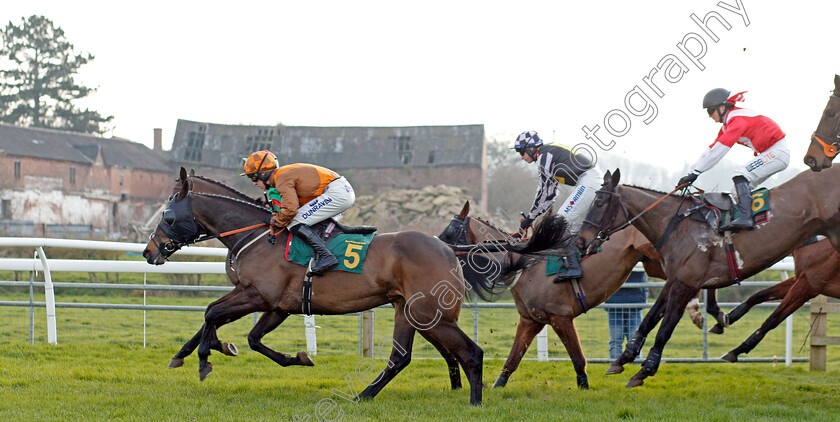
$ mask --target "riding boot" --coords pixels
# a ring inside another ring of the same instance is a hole
[[[582,270],[580,264],[580,255],[577,246],[577,236],[570,236],[563,246],[564,255],[561,256],[567,271],[558,273],[554,281],[556,283],[562,282],[573,279],[578,279],[582,277]]]
[[[314,232],[310,227],[303,224],[298,224],[287,229],[301,239],[309,246],[313,249],[313,253],[317,256],[316,261],[309,274],[319,276],[338,265],[338,260],[332,252],[327,247],[323,239]]]
[[[747,179],[742,176],[735,176],[733,179],[738,198],[737,208],[739,212],[738,218],[720,227],[720,231],[726,231],[749,230],[753,229],[753,222],[751,212],[751,204],[752,200],[750,187]]]

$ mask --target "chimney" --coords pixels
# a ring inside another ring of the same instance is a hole
[[[153,150],[156,152],[162,152],[162,129],[160,128],[155,128],[153,129],[154,133],[154,146]]]

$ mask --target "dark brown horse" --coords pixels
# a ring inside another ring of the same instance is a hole
[[[313,284],[312,312],[322,314],[341,314],[369,309],[390,302],[396,310],[392,353],[386,368],[357,397],[372,398],[410,362],[414,333],[418,331],[444,347],[463,367],[471,387],[470,404],[481,404],[483,351],[456,325],[465,288],[453,250],[437,239],[419,232],[408,231],[377,235],[369,246],[361,274],[334,271],[318,278]],[[278,353],[259,343],[266,330],[278,326],[288,315],[301,312],[302,286],[306,268],[286,261],[283,248],[259,240],[267,229],[255,229],[219,238],[230,250],[226,263],[227,275],[236,288],[208,307],[198,346],[200,378],[204,379],[213,369],[207,359],[218,327],[253,312],[265,312],[248,337],[252,347],[280,364],[306,364],[299,359]],[[192,192],[183,168],[178,189],[144,252],[148,263],[160,265],[181,246],[193,243],[203,235],[213,236],[265,222],[270,214],[264,207],[224,196]],[[507,248],[520,252],[529,252],[557,244],[560,236],[555,233],[557,226],[550,223],[540,227],[531,242],[525,246]]]
[[[804,159],[805,164],[814,171],[819,171],[831,166],[834,158],[840,151],[840,75],[835,75],[834,81],[835,87],[833,93],[830,97],[817,128],[812,135],[810,144]]]
[[[658,245],[664,268],[668,278],[663,290],[622,354],[612,365],[607,374],[615,374],[623,371],[623,365],[633,360],[638,354],[649,332],[662,320],[655,342],[640,370],[627,384],[627,388],[642,385],[644,379],[655,374],[659,366],[663,350],[681,317],[686,304],[702,288],[722,288],[735,283],[735,275],[728,264],[724,238],[705,223],[686,219],[675,225],[668,225],[677,214],[695,205],[689,197],[673,196],[643,188],[619,185],[620,173],[605,175],[604,184],[588,214],[580,233],[591,251],[608,234],[629,221],[653,243]],[[834,182],[840,177],[840,170],[830,170],[820,173],[807,171],[768,192],[768,199],[771,208],[769,221],[754,230],[739,232],[732,235],[734,250],[733,260],[742,278],[747,278],[763,270],[790,253],[807,239],[818,234],[826,235],[836,249],[840,244],[840,216],[837,206],[840,201],[840,190]],[[667,237],[663,237],[670,226],[672,230]]]
[[[265,201],[261,198],[255,199],[221,182],[195,174],[194,170],[190,170],[184,178],[190,186],[190,191],[214,194],[231,197],[264,206]],[[424,337],[439,351],[449,367],[450,380],[452,390],[461,388],[461,380],[458,360],[431,336]],[[257,350],[263,347],[260,339],[275,329],[286,318],[280,311],[272,311],[274,315],[262,316],[271,323],[266,323],[260,332],[252,332],[247,339],[253,350]],[[184,364],[184,359],[192,353],[199,344],[203,330],[202,327],[193,338],[186,343],[172,359],[169,365],[170,368],[178,368]],[[274,359],[269,352],[268,356],[283,366],[300,364],[308,366],[315,365],[306,352],[300,351],[295,359]],[[230,356],[238,355],[238,350],[233,343],[221,342],[216,338],[210,338],[210,348]],[[175,194],[180,190],[181,178],[179,177],[176,182],[173,194]]]
[[[789,278],[783,282],[763,290],[753,295],[729,313],[728,318],[730,324],[736,322],[754,306],[758,304],[773,300],[781,300],[780,305],[775,309],[758,330],[754,332],[741,345],[724,355],[721,359],[731,362],[736,362],[740,354],[748,353],[753,350],[769,331],[775,328],[789,316],[809,300],[820,294],[840,299],[840,254],[835,250],[827,239],[803,246],[795,250],[793,254],[795,263],[795,276]]]
[[[603,302],[618,290],[630,274],[636,263],[644,257],[655,258],[657,254],[648,240],[633,228],[621,231],[603,245],[602,251],[582,261],[583,275],[580,284],[585,296],[583,304],[577,300],[571,282],[553,283],[555,275],[546,275],[546,261],[543,257],[533,258],[512,253],[502,259],[502,263],[493,263],[481,260],[483,242],[492,242],[502,239],[510,239],[511,235],[476,217],[469,217],[469,201],[455,218],[439,237],[445,242],[452,244],[479,244],[471,254],[459,254],[466,280],[483,299],[491,299],[499,290],[509,288],[514,299],[520,318],[512,348],[500,374],[493,387],[504,387],[512,373],[517,369],[531,342],[546,324],[550,324],[561,340],[570,357],[577,376],[578,388],[588,389],[585,358],[574,322],[574,318]],[[643,263],[648,274],[655,277],[666,278],[659,265],[653,260],[645,259]]]

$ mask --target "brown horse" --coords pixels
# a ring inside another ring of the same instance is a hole
[[[260,205],[264,205],[265,201],[261,198],[255,199],[221,182],[198,175],[191,169],[184,178],[190,186],[190,191],[214,194],[235,198]],[[456,358],[447,351],[434,337],[425,337],[439,352],[449,367],[450,385],[453,390],[461,388],[461,382],[459,364]],[[270,321],[260,332],[252,332],[249,336],[248,341],[252,349],[257,350],[262,347],[261,338],[278,327],[286,317],[278,311],[273,311],[273,315],[263,317]],[[169,365],[170,368],[178,368],[184,364],[184,358],[190,355],[198,345],[201,339],[202,327],[193,338],[186,343],[172,359]],[[210,338],[210,348],[230,356],[238,355],[238,350],[233,343],[220,342],[217,338]],[[306,352],[300,351],[295,359],[288,361],[274,359],[270,353],[266,355],[285,367],[290,364],[299,364],[309,366],[314,365]],[[175,194],[180,190],[181,178],[177,178],[173,194]]]
[[[638,354],[648,334],[662,318],[662,323],[656,335],[656,340],[640,370],[627,384],[628,388],[642,385],[644,379],[655,374],[659,366],[664,346],[670,338],[689,300],[697,294],[701,288],[723,288],[736,282],[734,271],[728,264],[725,239],[705,223],[687,219],[675,224],[668,224],[681,212],[694,205],[691,197],[673,196],[643,188],[619,185],[620,173],[605,175],[603,188],[599,191],[580,232],[590,251],[618,227],[631,223],[653,243],[658,245],[664,268],[668,278],[663,290],[622,354],[612,365],[607,374],[615,374],[623,371],[623,365],[633,360]],[[830,170],[820,173],[807,171],[768,192],[768,199],[771,208],[769,221],[754,230],[735,233],[731,237],[734,249],[732,260],[743,279],[763,270],[790,253],[807,239],[817,234],[822,234],[828,237],[835,248],[840,247],[840,216],[837,206],[840,201],[840,191],[833,182],[840,176],[840,170]]]
[[[810,144],[804,159],[805,164],[814,171],[819,171],[831,166],[834,158],[840,151],[840,75],[835,75],[834,81],[835,87],[833,93],[830,97],[817,128],[812,135]]]
[[[808,301],[820,294],[840,299],[840,254],[835,250],[827,239],[823,240],[803,246],[795,250],[793,254],[795,263],[795,276],[789,278],[783,282],[763,290],[753,295],[729,313],[728,318],[730,324],[736,322],[754,306],[758,304],[773,300],[782,300],[779,306],[775,309],[758,330],[752,333],[741,345],[724,355],[721,359],[731,362],[737,362],[738,355],[752,351],[769,331],[775,328],[790,315]]]
[[[450,244],[478,244],[472,253],[459,255],[466,280],[483,299],[490,299],[501,289],[509,288],[514,299],[520,318],[512,348],[500,374],[493,387],[504,387],[512,373],[517,369],[531,342],[546,324],[550,324],[561,340],[570,357],[577,376],[578,388],[588,389],[587,364],[573,319],[603,302],[615,293],[629,276],[636,263],[644,257],[655,259],[657,255],[651,244],[636,230],[632,228],[619,232],[608,242],[604,243],[602,252],[582,260],[583,274],[580,284],[585,296],[583,302],[578,301],[571,282],[553,283],[554,275],[546,275],[546,260],[542,258],[536,259],[511,253],[500,264],[481,260],[483,242],[493,242],[503,239],[510,239],[511,235],[476,217],[469,217],[469,201],[459,215],[455,216],[439,238]],[[645,259],[643,263],[648,274],[655,277],[666,278],[659,265],[653,260]]]
[[[391,356],[387,366],[356,398],[372,398],[410,362],[413,339],[416,331],[442,345],[462,365],[470,384],[470,404],[481,405],[483,352],[457,325],[464,288],[456,258],[452,249],[437,239],[419,232],[408,231],[376,235],[369,246],[361,274],[334,271],[318,278],[313,284],[312,312],[322,314],[341,314],[359,311],[390,303],[395,307],[395,323]],[[258,342],[267,328],[278,326],[289,314],[301,312],[303,279],[307,268],[288,262],[284,256],[284,249],[259,240],[268,230],[253,229],[219,238],[230,250],[226,264],[227,275],[236,288],[208,307],[198,346],[200,379],[204,379],[213,369],[207,359],[218,327],[253,312],[265,312],[248,337]],[[202,239],[201,235],[212,237],[265,222],[271,213],[263,207],[225,196],[192,192],[183,168],[177,191],[143,254],[150,264],[161,265],[178,248]],[[520,252],[531,252],[553,246],[560,240],[555,230],[562,227],[562,220],[555,220],[538,229],[533,239],[525,246],[504,248]],[[280,364],[306,364],[298,359],[275,352],[260,343],[257,347],[251,346]]]

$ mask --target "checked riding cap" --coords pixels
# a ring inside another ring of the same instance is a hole
[[[253,152],[245,161],[244,166],[244,173],[239,175],[247,176],[254,181],[263,179],[259,176],[265,172],[279,168],[277,157],[268,150]]]
[[[543,142],[539,136],[536,131],[525,131],[517,136],[514,147],[514,151],[515,150],[520,153],[520,155],[524,154],[525,150],[529,148],[542,146]]]

